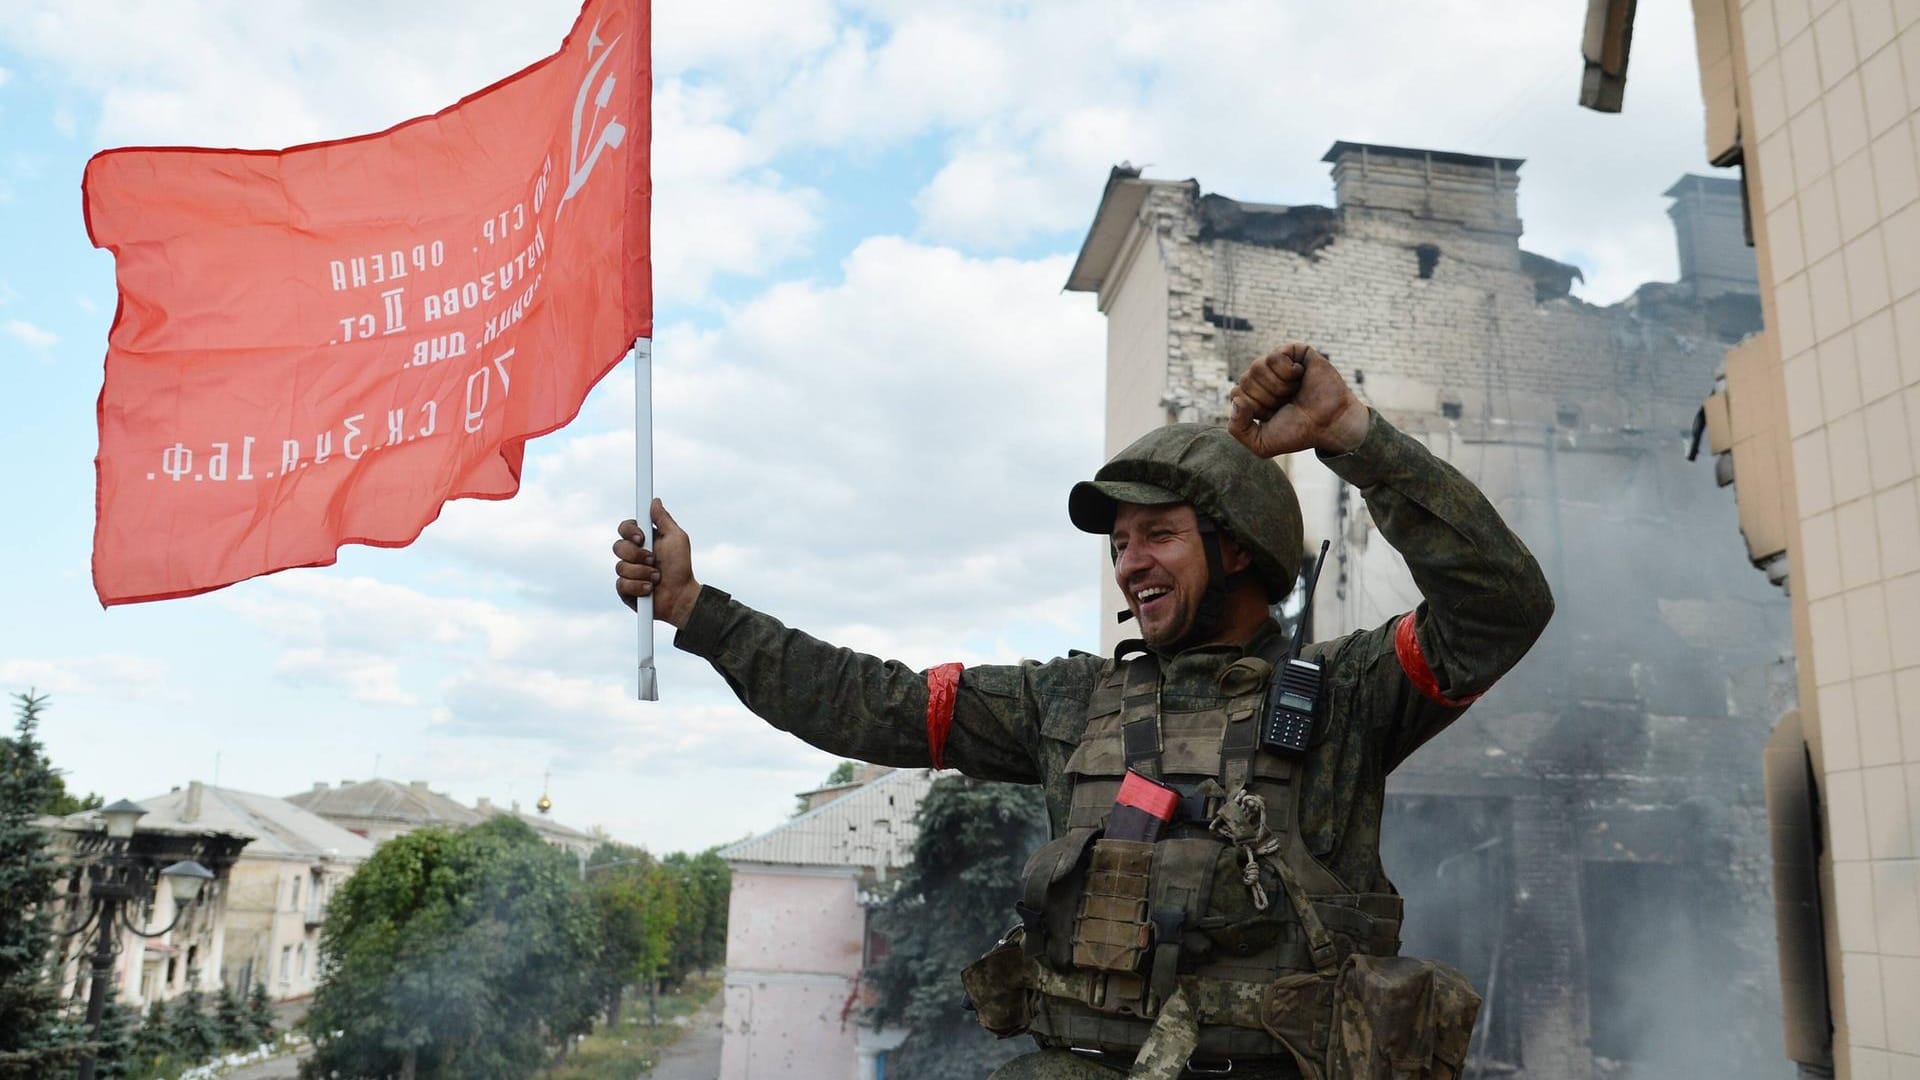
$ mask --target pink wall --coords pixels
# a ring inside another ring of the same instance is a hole
[[[857,899],[855,872],[735,865],[730,906],[721,1080],[853,1080],[857,1075],[858,1002],[849,1007],[862,961],[865,917]]]

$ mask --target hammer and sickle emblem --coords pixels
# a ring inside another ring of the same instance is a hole
[[[599,25],[597,21],[589,35],[588,50],[591,57],[596,47],[601,51],[590,65],[580,85],[572,113],[572,128],[570,140],[570,173],[568,185],[562,197],[560,210],[583,186],[603,150],[621,146],[627,130],[615,117],[609,117],[603,125],[599,125],[598,113],[609,106],[617,81],[614,75],[607,75],[592,95],[595,108],[593,118],[587,121],[587,135],[593,135],[595,125],[600,126],[589,147],[582,139],[583,117],[588,99],[600,70],[623,35],[616,35],[610,42],[602,42],[598,35]]]

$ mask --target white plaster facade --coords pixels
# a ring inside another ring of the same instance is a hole
[[[721,1080],[877,1080],[884,1054],[907,1036],[904,1029],[873,1030],[860,1020],[867,1002],[860,978],[868,958],[868,889],[907,864],[913,841],[912,819],[933,778],[927,770],[898,770],[720,853],[732,869],[723,1018]]]
[[[326,904],[338,887],[372,854],[374,844],[280,798],[194,782],[140,802],[150,811],[141,823],[159,827],[207,829],[249,838],[226,883],[225,922],[219,946],[205,962],[204,988],[215,988],[223,982],[241,993],[263,984],[270,998],[278,1000],[310,996],[319,981],[319,940]]]

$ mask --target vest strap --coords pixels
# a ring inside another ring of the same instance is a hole
[[[1127,660],[1121,713],[1122,727],[1122,745],[1127,768],[1155,781],[1161,779],[1160,674],[1157,660],[1150,653]]]

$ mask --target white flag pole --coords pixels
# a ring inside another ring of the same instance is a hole
[[[636,426],[636,478],[638,511],[636,518],[642,528],[649,551],[654,548],[650,509],[653,498],[653,453],[651,415],[651,338],[637,338],[633,346]],[[654,648],[654,621],[653,598],[649,596],[637,599],[638,631],[638,701],[658,701]]]

